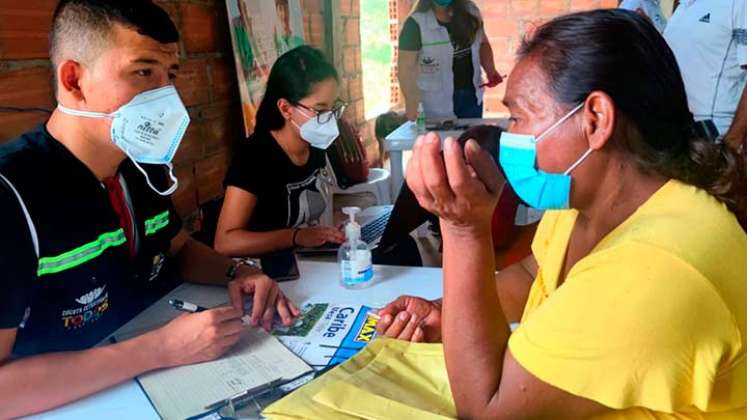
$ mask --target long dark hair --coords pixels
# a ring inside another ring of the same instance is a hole
[[[300,46],[289,51],[279,57],[272,67],[268,79],[264,96],[257,111],[256,120],[256,131],[266,132],[280,129],[285,126],[285,121],[277,105],[278,99],[285,99],[294,104],[310,94],[315,84],[331,78],[339,80],[337,72],[332,64],[327,60],[322,52],[309,46]]]
[[[450,6],[452,13],[451,39],[460,47],[464,48],[468,47],[473,43],[478,32],[482,25],[481,20],[470,12],[468,8],[468,4],[472,4],[472,6],[477,8],[471,0],[454,0]],[[418,0],[412,9],[412,13],[419,12],[426,12],[433,9],[434,5],[433,0]]]
[[[620,137],[613,144],[631,157],[642,171],[681,181],[705,190],[727,206],[739,219],[743,227],[747,225],[747,174],[743,158],[724,144],[713,144],[699,138],[694,130],[693,114],[689,111],[683,80],[673,53],[653,25],[637,14],[626,10],[611,9],[577,13],[559,17],[541,26],[523,42],[518,52],[519,58],[532,56],[538,59],[554,97],[569,108],[583,102],[592,91],[603,91],[611,97],[621,114],[617,129]]]
[[[490,125],[477,125],[469,128],[460,135],[457,140],[461,147],[465,147],[467,141],[473,139],[478,142],[480,146],[491,154],[498,163],[499,144],[501,135],[504,131],[501,127]],[[502,173],[503,171],[499,165],[499,169]]]

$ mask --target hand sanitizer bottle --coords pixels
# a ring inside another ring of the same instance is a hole
[[[340,264],[341,274],[341,282],[342,286],[352,289],[358,289],[370,286],[373,282],[373,273],[371,252],[367,244],[360,240],[361,230],[360,226],[355,220],[355,215],[362,210],[357,207],[343,207],[342,212],[349,216],[349,221],[345,227],[346,242],[338,249],[338,260]]]
[[[426,131],[426,118],[422,102],[418,104],[418,108],[417,109],[418,113],[416,119],[417,134],[424,134]]]

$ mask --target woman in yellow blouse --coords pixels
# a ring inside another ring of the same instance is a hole
[[[423,207],[440,216],[444,251],[444,296],[442,304],[404,296],[382,309],[381,334],[419,341],[443,339],[446,367],[457,412],[464,417],[519,418],[747,418],[747,237],[738,220],[746,221],[747,183],[744,162],[725,146],[706,143],[694,137],[683,83],[672,53],[654,27],[636,14],[621,10],[599,10],[560,17],[541,26],[520,47],[518,61],[508,81],[505,102],[512,115],[510,131],[501,138],[500,164],[516,193],[532,207],[547,209],[534,240],[530,258],[495,275],[489,225],[491,212],[505,183],[492,159],[472,141],[463,150],[447,138],[442,159],[435,133],[418,139],[408,171],[407,182]],[[512,335],[507,325],[515,321],[522,322]]]

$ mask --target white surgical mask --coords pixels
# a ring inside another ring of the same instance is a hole
[[[312,146],[323,150],[327,149],[339,135],[339,129],[337,123],[337,119],[332,115],[333,111],[320,113],[319,116],[313,115],[303,125],[299,126],[295,121],[291,121],[300,131],[300,137]],[[324,119],[328,119],[326,123],[322,124],[319,123],[319,118]],[[308,114],[297,107],[302,114],[308,117]]]
[[[111,139],[132,161],[144,176],[150,188],[159,194],[165,196],[172,194],[178,188],[178,181],[173,172],[172,160],[190,122],[188,113],[173,84],[164,87],[143,92],[137,95],[129,102],[112,113],[104,113],[75,110],[58,104],[57,108],[65,114],[89,118],[111,119]],[[166,191],[160,191],[153,186],[146,172],[138,163],[168,165],[169,175],[173,183]]]

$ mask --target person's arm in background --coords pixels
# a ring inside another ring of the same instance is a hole
[[[257,197],[253,194],[238,187],[228,186],[225,195],[224,202],[219,219],[215,239],[215,249],[221,254],[232,257],[258,256],[298,246],[307,247],[315,247],[320,246],[327,242],[338,243],[344,242],[344,237],[340,230],[333,227],[317,226],[296,229],[292,228],[261,232],[250,231],[246,229],[257,203]]]
[[[418,65],[417,67],[418,52],[410,51],[400,51],[398,59],[398,80],[405,99],[405,113],[408,120],[413,121],[417,120],[418,106],[420,102],[420,92],[417,83]]]
[[[488,38],[484,30],[482,24],[478,32],[481,36],[482,39],[479,50],[480,56],[480,63],[486,73],[488,79],[487,84],[488,87],[495,87],[503,81],[503,78],[496,69],[494,61],[494,54]]]
[[[742,72],[747,71],[747,4],[744,2],[736,2],[732,9],[732,23],[734,38],[736,46],[737,61],[741,67]],[[739,103],[735,112],[735,116],[729,129],[724,135],[724,142],[735,150],[740,150],[747,135],[747,84],[739,94],[741,94]]]
[[[258,256],[280,250],[288,249],[294,247],[293,238],[294,229],[284,229],[265,232],[250,232],[246,228],[256,206],[257,198],[254,194],[233,186],[227,186],[225,195],[217,226],[214,247],[221,254],[232,257]]]
[[[743,90],[735,115],[735,116],[729,129],[724,136],[724,142],[735,150],[740,150],[747,135],[747,84]],[[745,67],[741,68],[746,71]]]
[[[398,80],[405,99],[405,112],[408,120],[413,121],[417,119],[417,110],[420,99],[420,92],[417,81],[419,71],[418,62],[418,56],[422,47],[422,43],[420,33],[420,28],[413,18],[408,18],[405,22],[402,29],[399,40],[398,71]]]

